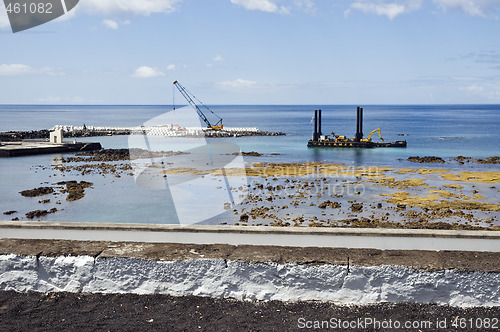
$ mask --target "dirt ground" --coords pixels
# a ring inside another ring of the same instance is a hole
[[[388,303],[368,306],[339,306],[326,302],[301,302],[287,303],[275,301],[263,302],[251,302],[190,296],[176,297],[163,295],[52,293],[18,293],[4,290],[0,295],[0,331],[152,331],[300,331],[309,330],[392,331],[483,331],[488,321],[492,331],[500,329],[500,307],[486,308],[460,308],[430,304],[392,304]],[[399,322],[403,327],[409,321],[411,328],[395,328]],[[342,328],[342,324],[352,324],[352,328]],[[456,328],[452,326],[453,322],[457,324]]]

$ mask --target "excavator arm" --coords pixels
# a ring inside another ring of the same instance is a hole
[[[376,129],[369,133],[368,138],[367,136],[367,141],[371,141],[371,136],[376,132],[378,132],[379,136],[379,137],[383,142],[384,140],[381,135],[381,132],[379,128]]]

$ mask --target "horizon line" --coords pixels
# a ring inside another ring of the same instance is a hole
[[[500,103],[421,103],[423,104],[415,103],[410,103],[406,104],[400,103],[390,103],[386,104],[378,103],[367,103],[365,104],[361,103],[353,104],[344,103],[340,104],[206,104],[209,106],[354,106],[358,105],[377,106],[449,106],[447,105],[454,106],[462,105],[469,106],[500,106]],[[182,107],[189,106],[189,104],[174,105],[172,104],[53,104],[11,103],[0,103],[0,106],[159,106]]]

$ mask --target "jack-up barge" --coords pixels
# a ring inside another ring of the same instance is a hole
[[[383,141],[381,134],[380,129],[376,129],[371,132],[370,133],[367,138],[363,138],[363,134],[362,130],[363,124],[363,108],[357,107],[357,126],[355,138],[347,138],[344,136],[337,135],[332,131],[332,138],[327,137],[330,135],[323,135],[321,125],[321,110],[315,110],[314,119],[314,130],[312,139],[309,140],[307,146],[312,147],[339,148],[362,148],[385,147],[393,147],[406,148],[407,144],[406,140],[402,141],[388,142],[373,142],[370,137],[376,132],[378,132],[380,139]]]

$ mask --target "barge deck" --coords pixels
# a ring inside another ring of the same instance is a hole
[[[406,140],[402,141],[388,142],[375,142],[371,140],[372,134],[378,131],[381,140],[383,141],[380,133],[380,129],[377,129],[371,132],[367,138],[363,138],[363,134],[362,130],[363,126],[363,108],[357,107],[357,126],[355,138],[347,138],[344,136],[335,135],[332,131],[332,138],[322,134],[321,123],[322,119],[321,116],[321,110],[315,110],[314,119],[314,130],[312,139],[308,140],[307,147],[336,148],[368,148],[383,147],[406,148],[407,144]]]

